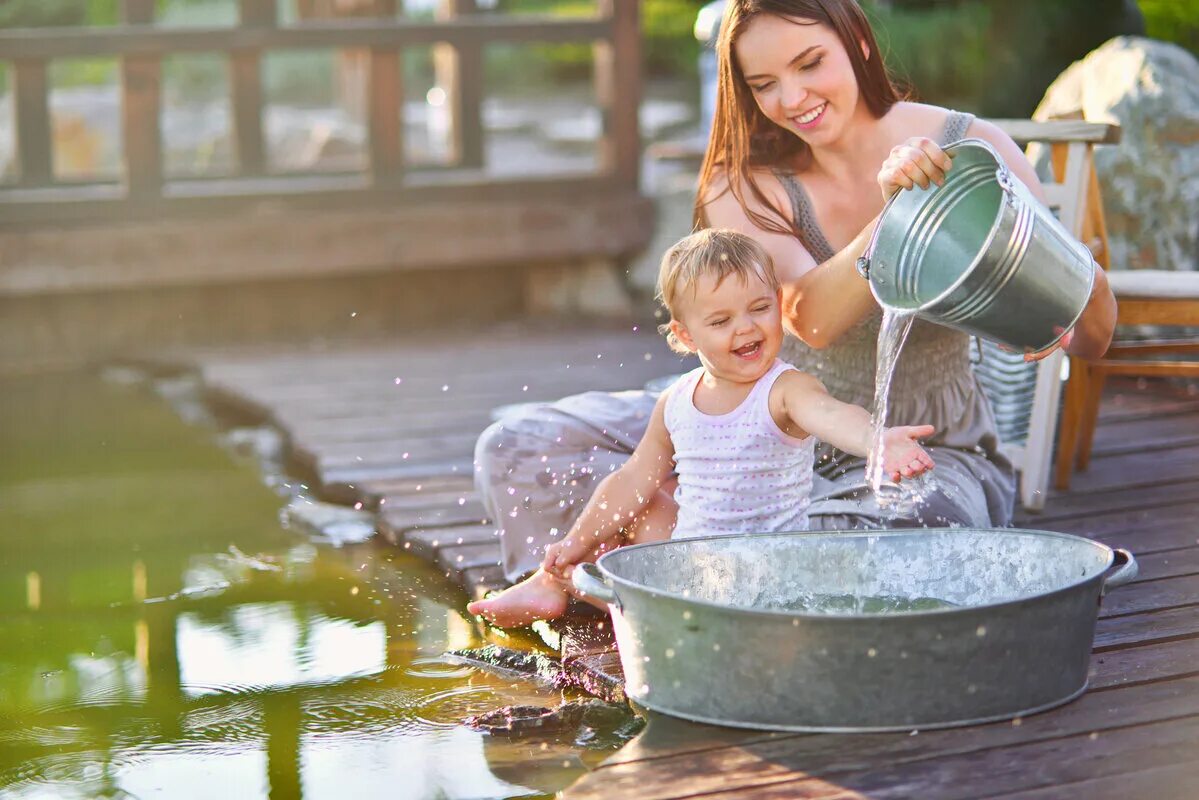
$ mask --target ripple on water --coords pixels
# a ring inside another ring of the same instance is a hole
[[[468,677],[476,672],[473,668],[454,663],[444,657],[421,657],[413,659],[408,667],[403,668],[404,674],[419,678],[444,679],[459,679]]]

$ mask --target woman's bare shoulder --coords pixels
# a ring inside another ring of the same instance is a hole
[[[740,176],[731,176],[724,168],[715,171],[703,191],[702,199],[708,211],[710,217],[714,211],[722,216],[731,212],[734,217],[744,216],[747,209],[741,207],[740,202],[731,190],[730,180],[736,181],[737,194],[743,199],[748,209],[758,213],[771,214],[775,208],[789,210],[790,204],[787,194],[778,176],[773,170],[766,168],[755,168],[750,171],[750,177],[757,188],[769,200],[769,205],[764,204]]]
[[[902,141],[916,136],[928,136],[933,137],[942,130],[952,111],[944,107],[912,101],[899,101],[889,110],[885,118],[891,130],[892,138]]]

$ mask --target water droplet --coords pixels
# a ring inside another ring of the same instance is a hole
[[[672,648],[667,648],[665,651],[666,658],[675,658],[675,650]]]
[[[868,657],[873,658],[877,656],[877,649],[872,647],[867,650]]]
[[[985,636],[987,632],[986,625],[979,625],[976,631],[976,635],[981,638]]]

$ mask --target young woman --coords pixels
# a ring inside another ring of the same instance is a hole
[[[719,85],[713,133],[701,172],[695,219],[699,225],[736,229],[756,239],[771,256],[783,286],[783,316],[788,332],[779,357],[820,380],[839,401],[871,407],[874,383],[875,351],[880,312],[856,267],[887,197],[899,190],[941,182],[951,165],[941,146],[967,136],[987,140],[1036,195],[1042,192],[1034,172],[1019,148],[995,125],[948,109],[903,100],[891,82],[866,17],[854,0],[730,0],[718,39]],[[909,336],[893,378],[888,425],[931,423],[938,431],[925,444],[937,464],[936,489],[912,514],[896,520],[881,512],[867,488],[864,460],[820,445],[809,516],[811,529],[961,525],[981,528],[1008,524],[1016,495],[1013,470],[999,452],[992,412],[971,370],[969,337],[950,329],[918,322]],[[587,393],[537,408],[521,417],[501,420],[486,431],[477,446],[478,481],[490,512],[503,528],[504,567],[513,581],[538,568],[544,548],[565,534],[598,481],[626,460],[647,426],[655,399],[642,393]],[[1115,324],[1115,301],[1100,271],[1087,310],[1064,342],[1072,354],[1097,355],[1105,351]],[[673,499],[659,492],[653,503],[669,505]]]

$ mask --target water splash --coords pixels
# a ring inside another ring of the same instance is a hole
[[[884,518],[893,519],[912,515],[921,503],[930,496],[937,487],[930,473],[896,483],[885,475],[882,467],[885,447],[883,436],[887,418],[890,387],[901,350],[910,332],[915,316],[912,312],[885,307],[877,341],[875,387],[871,425],[871,444],[867,462],[867,478]]]

